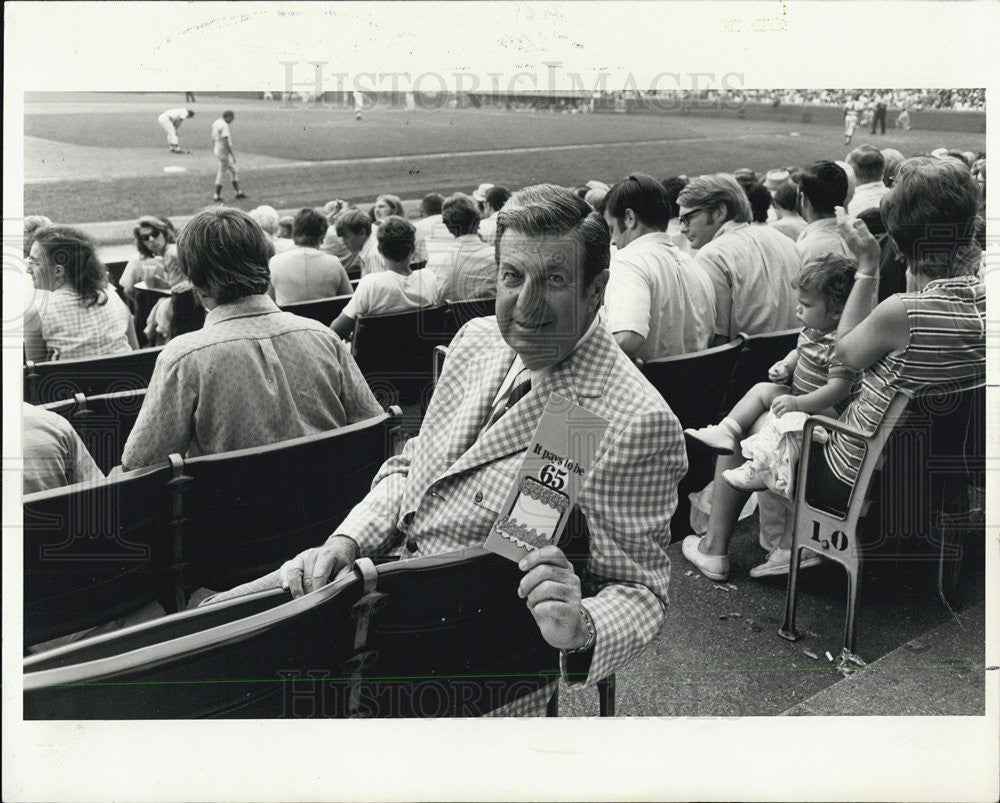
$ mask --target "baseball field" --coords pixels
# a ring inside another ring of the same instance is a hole
[[[337,197],[364,203],[384,191],[412,200],[428,192],[470,191],[482,181],[516,187],[546,181],[572,186],[597,178],[610,183],[634,170],[659,177],[802,164],[821,158],[843,158],[847,151],[840,126],[678,115],[572,114],[491,109],[395,109],[379,103],[365,110],[360,122],[348,108],[283,108],[281,102],[200,95],[194,104],[184,104],[184,92],[172,93],[45,93],[26,98],[24,124],[24,213],[45,214],[57,221],[77,224],[132,219],[143,213],[188,215],[210,203],[217,163],[212,154],[211,123],[227,108],[237,115],[231,127],[242,187],[250,198],[235,203],[227,186],[226,200],[248,209],[265,202],[279,209],[320,204]],[[986,144],[981,134],[888,129],[883,137],[859,130],[852,145],[870,142],[912,155],[943,146],[979,152]],[[197,113],[179,128],[180,145],[190,154],[171,154],[156,116],[167,109],[187,105]]]

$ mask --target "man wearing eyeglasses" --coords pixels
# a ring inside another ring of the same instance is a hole
[[[778,331],[795,326],[796,295],[791,283],[801,264],[794,244],[788,237],[767,226],[751,226],[752,214],[748,198],[733,176],[726,174],[701,176],[691,181],[678,196],[679,216],[682,231],[698,253],[696,259],[712,280],[715,291],[715,334],[711,345],[719,345],[735,338],[740,332],[751,335]]]

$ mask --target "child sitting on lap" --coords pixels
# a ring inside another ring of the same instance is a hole
[[[836,417],[847,401],[857,373],[837,361],[834,355],[836,329],[854,281],[857,261],[834,254],[829,254],[802,267],[794,282],[798,294],[797,317],[804,327],[795,349],[768,370],[769,381],[755,384],[719,424],[697,429],[685,429],[685,435],[720,454],[733,454],[738,444],[748,433],[752,436],[742,442],[743,455],[751,459],[739,467],[723,472],[723,478],[731,485],[743,491],[770,489],[791,497],[791,480],[801,441],[801,432],[808,414],[821,413]]]

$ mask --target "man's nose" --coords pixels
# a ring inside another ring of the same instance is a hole
[[[532,314],[536,314],[543,308],[545,295],[544,284],[542,280],[526,276],[518,293],[518,297],[516,306],[518,311],[528,315]]]

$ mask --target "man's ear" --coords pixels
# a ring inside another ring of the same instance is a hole
[[[634,211],[630,208],[625,208],[623,216],[624,229],[631,229],[635,228],[638,222],[638,219]]]
[[[604,294],[610,274],[609,270],[605,269],[593,279],[586,289],[584,295],[588,301],[595,301],[595,309],[600,306],[603,301]]]

